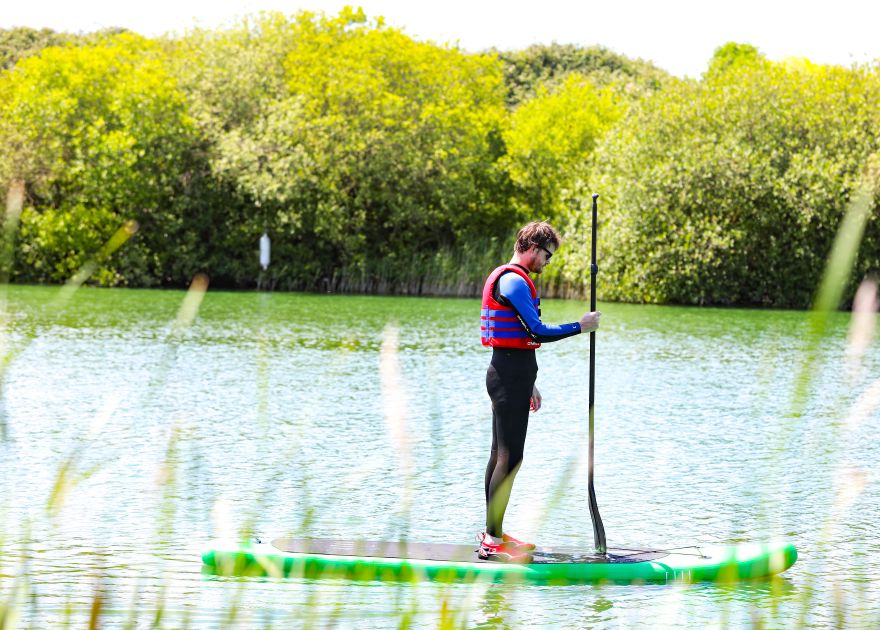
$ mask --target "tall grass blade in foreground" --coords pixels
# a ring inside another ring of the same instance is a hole
[[[414,469],[411,436],[411,431],[407,424],[406,401],[399,362],[399,329],[396,325],[390,324],[385,327],[380,354],[380,373],[382,389],[382,400],[386,430],[393,446],[398,460],[403,482],[400,511],[401,521],[401,535],[405,536],[408,529],[413,490],[413,477]]]
[[[0,396],[2,396],[2,391],[6,369],[12,358],[13,354],[10,344],[8,325],[9,316],[7,298],[7,287],[13,263],[14,253],[14,243],[24,202],[25,192],[25,185],[23,180],[14,180],[8,190],[6,201],[6,209],[2,229],[2,242],[0,242]],[[0,442],[5,441],[7,436],[5,405],[0,398],[0,425]]]
[[[92,275],[98,268],[102,262],[106,261],[110,256],[130,239],[138,231],[139,227],[137,221],[129,220],[124,223],[99,250],[94,256],[85,262],[82,266],[65,284],[52,304],[52,308],[59,311],[64,308],[74,294]]]
[[[833,243],[826,267],[815,300],[810,319],[810,328],[807,352],[796,383],[793,404],[793,416],[800,416],[803,412],[816,372],[816,362],[821,344],[828,327],[832,313],[836,312],[840,305],[841,299],[846,288],[860,247],[866,224],[871,214],[877,190],[877,181],[880,177],[880,158],[877,166],[868,171],[849,203]]]
[[[791,418],[802,417],[820,367],[819,362],[821,344],[828,330],[832,313],[836,312],[853,270],[867,222],[875,202],[880,181],[880,156],[873,156],[867,165],[861,182],[849,203],[832,247],[811,315],[807,350],[795,386]],[[867,409],[876,408],[875,383],[848,414],[845,426],[849,429],[842,436],[838,434],[832,446],[840,459],[832,482],[834,486],[834,498],[822,527],[818,552],[828,553],[834,543],[833,537],[836,524],[844,517],[846,510],[861,493],[867,484],[867,477],[863,471],[849,467],[845,462],[846,438]],[[876,306],[876,287],[872,279],[866,279],[860,287],[861,299],[853,306],[860,309],[853,314],[849,336],[851,345],[846,354],[850,356],[864,352],[871,338]],[[801,590],[801,610],[797,624],[803,627],[813,606],[815,575],[807,575]]]

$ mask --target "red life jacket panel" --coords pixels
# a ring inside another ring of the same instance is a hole
[[[516,273],[525,279],[528,284],[536,309],[540,303],[535,285],[525,271],[517,265],[507,264],[499,267],[492,271],[488,277],[484,286],[482,297],[481,324],[481,341],[484,346],[523,349],[537,349],[541,344],[530,337],[528,332],[520,321],[512,307],[503,304],[494,299],[493,295],[496,283],[502,274],[510,272]]]

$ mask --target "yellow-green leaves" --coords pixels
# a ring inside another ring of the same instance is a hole
[[[156,43],[134,35],[120,34],[97,45],[45,48],[40,54],[20,61],[14,69],[0,76],[0,143],[6,149],[0,162],[0,182],[24,180],[32,203],[22,216],[23,246],[21,250],[22,277],[64,281],[128,220],[142,220],[167,202],[169,190],[175,185],[175,171],[179,170],[191,130],[184,100],[168,70],[164,54]],[[117,284],[125,277],[107,259],[94,277],[99,283]]]
[[[578,181],[586,178],[586,168],[595,146],[623,114],[625,106],[610,86],[600,89],[586,77],[572,74],[554,93],[542,88],[535,98],[523,104],[512,114],[510,126],[504,136],[508,154],[506,158],[511,178],[524,192],[523,202],[528,214],[536,218],[552,220],[565,217]]]

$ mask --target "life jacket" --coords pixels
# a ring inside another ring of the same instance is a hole
[[[525,271],[517,265],[507,264],[499,267],[491,272],[485,283],[482,296],[481,325],[481,341],[484,346],[523,349],[535,349],[540,347],[540,343],[532,339],[512,308],[497,301],[493,296],[495,286],[501,275],[510,272],[516,273],[525,279],[528,284],[536,310],[540,303],[535,285]]]

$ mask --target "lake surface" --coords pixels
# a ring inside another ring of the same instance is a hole
[[[847,352],[850,314],[837,314],[816,344],[806,313],[605,304],[597,348],[596,489],[609,545],[669,547],[785,538],[797,544],[801,559],[779,579],[736,585],[577,586],[397,584],[214,577],[201,574],[200,546],[225,534],[470,542],[484,522],[483,476],[491,437],[490,410],[484,382],[489,353],[478,344],[478,300],[207,292],[193,321],[180,314],[184,292],[83,289],[66,298],[56,287],[9,287],[6,291],[5,366],[0,414],[0,611],[6,601],[21,627],[45,627],[65,620],[84,628],[94,614],[107,626],[253,626],[437,627],[442,619],[457,627],[586,626],[830,626],[871,627],[880,624],[878,444],[880,355],[876,342],[859,357]],[[593,547],[586,493],[588,335],[541,347],[538,380],[545,407],[531,418],[524,462],[505,521],[507,531],[543,545]],[[545,322],[575,321],[586,308],[585,302],[549,300],[544,305]],[[809,377],[803,399],[794,395],[799,377]]]

